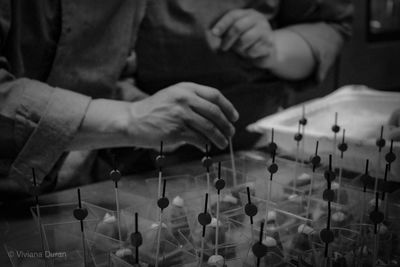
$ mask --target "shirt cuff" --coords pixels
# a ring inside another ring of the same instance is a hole
[[[322,82],[326,76],[330,68],[334,63],[337,57],[344,42],[343,36],[328,24],[323,22],[319,23],[299,24],[286,27],[284,28],[296,33],[300,36],[307,42],[311,49],[317,64],[316,63],[315,77],[318,82]]]
[[[9,178],[14,179],[28,192],[31,187],[33,182],[32,171],[34,167],[38,184],[41,184],[44,178],[52,169],[65,151],[78,130],[85,115],[90,102],[91,98],[71,91],[55,88],[39,82],[29,81],[29,91],[26,87],[23,92],[20,104],[16,116],[16,137],[18,142],[24,142],[20,151],[12,165],[9,174]]]

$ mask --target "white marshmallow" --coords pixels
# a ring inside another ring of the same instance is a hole
[[[262,243],[268,247],[272,247],[277,246],[277,242],[273,237],[267,236],[266,237]]]
[[[343,212],[339,211],[332,214],[332,220],[336,222],[342,222],[346,219],[346,215]]]
[[[216,229],[217,225],[217,219],[213,217],[210,224],[211,227],[215,227]],[[221,221],[218,222],[219,228],[222,224]]]
[[[172,203],[173,205],[178,207],[182,207],[184,206],[184,202],[183,198],[179,197],[181,196],[177,196],[173,199]]]
[[[111,224],[116,222],[116,218],[115,216],[108,213],[107,212],[104,216],[103,221],[104,223]]]
[[[150,228],[150,229],[154,229],[159,227],[159,223],[153,223]],[[167,225],[164,223],[162,223],[161,227],[162,225],[162,228],[167,228]]]
[[[223,196],[222,201],[224,202],[228,202],[233,204],[237,204],[238,203],[238,199],[233,196],[231,195],[233,194],[227,194]]]
[[[298,176],[297,180],[302,181],[309,181],[311,180],[311,176],[310,175],[306,173],[303,173],[299,176]]]
[[[388,229],[386,225],[382,224],[380,224],[378,228],[379,234],[386,234],[388,231]]]
[[[289,201],[296,202],[300,202],[303,200],[298,196],[300,195],[295,194],[291,194],[288,198]]]
[[[331,184],[331,188],[332,190],[336,190],[340,188],[339,183],[335,182],[332,182]]]
[[[128,256],[133,254],[131,249],[127,248],[122,248],[118,250],[115,253],[116,256],[120,258],[125,257],[123,256]]]
[[[314,231],[315,230],[311,227],[305,224],[301,224],[298,228],[298,233],[303,233],[307,235],[309,235],[313,233]]]
[[[225,260],[223,256],[219,255],[213,255],[209,257],[208,261],[208,265],[211,266],[223,267],[225,263]]]
[[[270,221],[275,220],[277,219],[277,215],[276,211],[269,211],[267,217],[267,222]]]

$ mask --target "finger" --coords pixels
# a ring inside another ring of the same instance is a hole
[[[189,128],[182,134],[182,138],[187,141],[184,143],[194,146],[204,153],[206,152],[205,149],[205,145],[203,145],[207,142],[207,138],[202,135],[194,130],[192,130]]]
[[[257,21],[251,16],[244,16],[239,19],[233,22],[233,23],[222,37],[221,48],[224,52],[230,49],[237,41],[241,39],[241,36],[256,26]]]
[[[194,112],[189,112],[185,118],[185,122],[186,126],[194,130],[204,136],[212,142],[218,147],[223,150],[228,144],[227,139],[214,124],[203,117],[199,115]],[[204,142],[204,140],[202,144],[206,143]]]
[[[265,57],[269,56],[271,52],[271,48],[267,45],[266,45],[264,41],[260,39],[261,40],[259,40],[251,46],[243,53],[246,57],[254,59],[257,58]]]
[[[245,51],[252,46],[259,42],[262,38],[262,34],[260,31],[259,27],[253,27],[246,32],[241,35],[234,45],[234,47],[235,51],[242,55],[246,56]]]
[[[238,120],[239,118],[239,114],[231,102],[227,99],[216,89],[209,87],[201,85],[190,83],[188,83],[188,87],[194,90],[195,94],[200,97],[215,104],[216,105],[220,108],[226,117],[229,121],[234,122]]]
[[[189,103],[189,104],[194,111],[203,117],[213,122],[226,137],[231,137],[234,135],[235,131],[234,127],[229,121],[218,106],[202,98],[197,97],[197,98]]]
[[[229,11],[219,20],[217,22],[212,28],[211,30],[213,34],[217,36],[221,36],[225,34],[226,32],[234,22],[247,14],[247,11],[242,9],[235,9],[237,10],[233,10]]]

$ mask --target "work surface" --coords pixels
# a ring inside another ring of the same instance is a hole
[[[0,243],[3,245],[32,234],[32,232],[37,232],[37,227],[31,213],[30,207],[34,205],[33,199],[1,206],[0,209],[1,214],[0,221]],[[157,177],[158,173],[155,169],[154,171],[131,176],[126,176],[121,179],[118,186],[120,190],[120,208],[123,209],[133,206],[143,199],[155,195],[152,191],[156,190],[156,184],[150,185],[146,179]],[[110,180],[88,185],[81,187],[82,200],[88,203],[110,210],[115,210],[115,206],[114,183]],[[193,162],[167,167],[163,172],[164,177],[187,174],[195,176],[204,173],[204,168],[199,160]],[[40,206],[47,205],[65,203],[76,203],[77,199],[76,188],[40,196]],[[252,151],[237,153],[236,157],[245,155],[257,159],[257,162],[262,164],[252,170],[263,177],[267,177],[267,163],[270,158],[266,154]],[[285,184],[289,183],[293,176],[293,168],[294,162],[286,162],[280,159],[279,166],[280,166],[278,179],[280,183]],[[6,250],[2,247],[0,250],[0,266],[11,266],[10,262],[6,254]],[[229,155],[225,155],[214,158],[214,162],[229,160]],[[24,242],[36,242],[28,239]],[[273,194],[279,191],[274,190]],[[174,190],[177,188],[173,188],[169,190]],[[153,201],[156,202],[156,196]]]
[[[0,266],[11,266],[5,250],[3,246],[8,241],[20,238],[37,230],[37,226],[34,221],[30,209],[34,204],[33,199],[2,206],[0,208],[0,242],[1,246],[0,251]],[[155,169],[153,172],[143,173],[131,176],[124,176],[119,182],[119,188],[124,192],[128,192],[132,195],[130,200],[125,193],[120,200],[121,209],[128,207],[133,205],[137,199],[135,196],[148,197],[150,193],[145,181],[146,179],[157,177],[158,173]],[[81,187],[82,199],[87,202],[100,206],[104,208],[115,209],[115,205],[114,186],[113,182],[111,180],[87,185]],[[40,196],[40,205],[46,205],[76,202],[76,188],[73,188]],[[196,161],[165,168],[164,172],[164,176],[170,176],[186,174],[197,175],[204,172],[204,168],[199,161]],[[214,158],[214,160],[225,160],[229,159],[229,155],[225,155]]]

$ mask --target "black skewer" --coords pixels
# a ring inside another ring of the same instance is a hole
[[[205,194],[204,212],[199,214],[198,217],[198,221],[201,226],[202,224],[202,235],[201,248],[199,261],[199,265],[200,267],[203,259],[204,253],[205,234],[206,232],[206,226],[210,224],[212,220],[212,218],[210,214],[208,212],[208,193]]]
[[[86,218],[88,214],[88,210],[87,209],[82,207],[81,196],[80,188],[77,189],[78,201],[78,208],[74,209],[73,214],[76,219],[80,221],[81,234],[82,242],[84,257],[84,266],[87,266],[87,260],[86,249],[84,225],[83,222],[85,218]]]
[[[331,203],[334,199],[335,197],[335,193],[331,188],[331,182],[333,181],[334,177],[334,173],[332,170],[332,156],[330,153],[329,158],[329,175],[324,176],[327,180],[327,188],[323,193],[323,198],[328,204],[328,212],[326,228],[322,230],[321,229],[320,236],[321,240],[325,243],[325,247],[324,256],[326,260],[327,261],[328,261],[328,257],[329,245],[334,239],[334,234],[332,230],[331,229]]]
[[[267,253],[267,246],[262,243],[264,232],[263,234],[264,228],[264,222],[262,222],[260,228],[260,230],[259,241],[257,242],[252,246],[252,250],[253,254],[257,257],[257,267],[259,267],[261,258],[265,256]]]
[[[393,140],[391,140],[390,149],[390,151],[385,155],[385,159],[386,161],[389,165],[389,171],[391,168],[391,164],[396,160],[396,156],[394,152],[393,151]]]
[[[138,214],[139,213],[135,212],[135,232],[131,234],[130,239],[131,239],[131,243],[135,248],[135,256],[136,254],[135,263],[138,264],[139,264],[139,248],[143,243],[143,239],[141,233],[139,232],[138,219]]]

